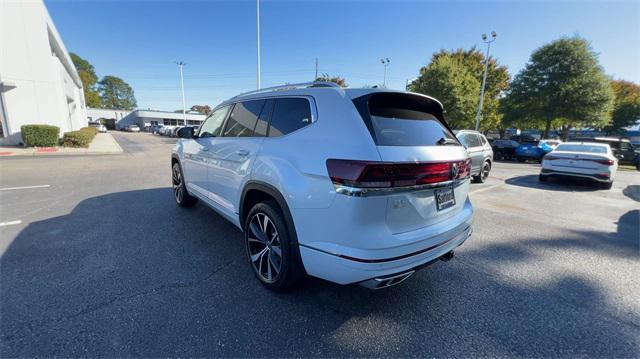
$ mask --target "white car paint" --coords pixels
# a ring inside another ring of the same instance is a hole
[[[439,184],[377,195],[346,195],[353,189],[335,184],[328,174],[327,159],[342,159],[391,163],[443,162],[468,161],[468,155],[463,145],[431,146],[378,146],[353,102],[362,96],[376,94],[402,94],[442,109],[440,103],[423,95],[377,89],[345,90],[333,87],[300,87],[291,89],[259,92],[230,99],[217,107],[213,113],[226,106],[245,101],[263,99],[302,98],[308,99],[312,115],[312,123],[280,137],[199,137],[179,140],[173,152],[175,158],[181,162],[189,194],[201,200],[241,229],[245,220],[240,211],[243,190],[248,183],[264,184],[278,191],[285,200],[295,227],[303,266],[307,274],[342,284],[356,283],[412,270],[444,255],[463,243],[472,233],[473,208],[468,198],[470,178],[442,182],[442,188],[454,188],[456,204],[449,208],[436,210],[435,189]],[[206,121],[200,130],[208,126]]]
[[[587,178],[598,182],[607,183],[613,183],[618,165],[618,160],[613,154],[609,145],[600,143],[578,142],[566,142],[561,144],[543,158],[541,173],[542,176],[563,176]]]

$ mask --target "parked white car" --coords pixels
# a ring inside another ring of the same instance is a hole
[[[599,182],[604,189],[611,189],[618,166],[618,160],[613,154],[609,145],[599,143],[577,142],[566,142],[557,146],[556,149],[544,156],[542,162],[542,168],[539,177],[540,182],[546,182],[550,176],[587,178]]]
[[[140,132],[140,130],[139,126],[135,125],[129,125],[126,127],[126,131],[129,132]]]
[[[435,99],[424,95],[380,89],[343,89],[332,83],[316,82],[265,89],[236,96],[216,107],[197,132],[188,127],[182,129],[172,155],[173,193],[178,206],[193,206],[198,199],[215,210],[243,231],[247,258],[257,278],[270,289],[283,290],[306,274],[341,284],[359,283],[366,287],[378,289],[402,282],[416,271],[438,259],[453,259],[453,251],[471,236],[473,209],[468,197],[471,160],[444,120],[442,104]]]

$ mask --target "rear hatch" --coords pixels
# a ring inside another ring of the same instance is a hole
[[[470,164],[467,152],[457,139],[443,118],[443,110],[441,104],[432,98],[416,94],[387,92],[376,92],[352,99],[376,144],[382,162],[386,164],[378,167],[390,181],[389,185],[399,191],[387,191],[386,223],[393,234],[415,230],[444,221],[458,214],[463,208],[468,195]]]
[[[543,160],[547,163],[554,169],[560,171],[566,171],[570,172],[574,169],[583,170],[595,170],[604,169],[614,164],[614,161],[605,154],[579,153],[567,151],[554,151],[545,156]]]

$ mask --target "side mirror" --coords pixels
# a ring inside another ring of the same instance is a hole
[[[190,127],[184,127],[178,130],[177,137],[186,139],[190,139],[194,138],[195,132],[194,128]]]
[[[616,154],[615,157],[617,157],[619,159],[623,159],[624,157],[624,155],[620,154]]]

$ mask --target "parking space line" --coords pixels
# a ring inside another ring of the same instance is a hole
[[[49,185],[36,185],[34,186],[28,186],[14,187],[0,188],[0,191],[21,190],[26,189],[43,188],[47,188],[51,186]]]
[[[0,223],[0,227],[14,225],[20,224],[23,222],[20,220],[13,220],[15,221],[1,222]]]
[[[469,191],[470,194],[474,194],[486,191],[502,185],[505,183],[501,183],[492,185],[486,187],[473,190]]]

